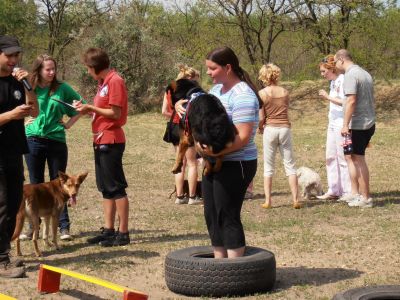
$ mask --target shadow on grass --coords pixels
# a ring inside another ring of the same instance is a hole
[[[77,256],[72,256],[60,258],[49,259],[48,260],[46,256],[42,258],[38,259],[34,258],[29,260],[29,264],[34,264],[27,267],[27,271],[37,271],[38,265],[41,264],[47,264],[58,267],[62,267],[69,264],[73,263],[86,265],[97,264],[95,263],[107,264],[109,259],[111,264],[116,264],[115,260],[120,259],[125,257],[129,260],[124,262],[124,264],[134,265],[134,263],[128,258],[139,258],[146,259],[160,256],[159,252],[150,251],[136,250],[132,251],[127,249],[123,250],[119,249],[114,251],[104,251],[86,254],[77,254]],[[66,253],[70,253],[72,251],[62,251]]]
[[[396,190],[394,191],[389,191],[373,193],[372,192],[371,196],[374,200],[374,206],[380,206],[378,207],[384,206],[390,204],[400,204],[400,191]]]
[[[344,280],[359,277],[363,272],[357,270],[340,268],[308,268],[301,266],[303,267],[295,267],[277,268],[277,278],[275,286],[275,290],[285,290],[291,288],[292,286],[305,285],[319,286]]]
[[[60,290],[60,292],[71,297],[73,297],[77,299],[94,300],[105,300],[109,298],[104,298],[97,296],[92,295],[75,289],[69,289],[67,290]]]

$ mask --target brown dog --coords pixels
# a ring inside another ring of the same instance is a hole
[[[183,191],[183,195],[188,197],[190,196],[189,191],[189,187],[188,180],[184,180]],[[196,196],[200,198],[202,198],[202,188],[201,181],[197,181],[196,190]],[[171,198],[174,193],[176,194],[176,187],[175,185],[174,191],[169,195],[169,199],[171,199]]]
[[[71,205],[76,204],[76,199],[80,186],[89,173],[87,172],[75,176],[66,174],[60,171],[58,171],[59,177],[49,182],[37,184],[25,184],[23,190],[23,200],[19,209],[16,220],[16,226],[11,240],[16,240],[17,255],[21,256],[19,236],[23,228],[25,216],[29,218],[33,228],[33,237],[32,239],[36,256],[41,256],[37,241],[39,233],[39,217],[44,217],[43,239],[46,245],[50,247],[48,238],[50,218],[52,225],[52,234],[54,246],[59,249],[57,241],[57,230],[60,214],[64,207],[65,203],[69,200]]]

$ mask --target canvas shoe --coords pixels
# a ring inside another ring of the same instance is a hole
[[[60,234],[60,239],[65,241],[69,241],[73,239],[73,238],[70,234],[69,230],[67,229],[62,229],[60,232],[61,236]]]
[[[118,233],[114,235],[114,237],[100,242],[99,245],[104,247],[121,246],[128,245],[130,242],[129,232],[123,233],[118,232]]]
[[[188,204],[191,205],[199,205],[203,204],[203,200],[197,197],[189,197]]]
[[[99,235],[96,236],[91,238],[88,238],[87,241],[90,244],[98,244],[102,241],[110,239],[114,239],[115,234],[115,230],[113,229],[109,229],[102,227]]]
[[[360,196],[358,197],[352,201],[347,204],[351,207],[371,208],[373,207],[373,202],[372,198],[365,199],[363,196]]]
[[[357,194],[354,194],[356,195],[349,193],[344,195],[343,195],[336,201],[341,202],[350,202],[356,199],[361,195]]]
[[[319,195],[316,196],[317,199],[322,200],[335,200],[339,198],[338,196],[333,195],[326,193],[322,195],[317,196]]]
[[[4,262],[0,263],[0,277],[7,278],[21,278],[25,276],[25,271],[24,267],[17,267],[12,263],[9,261]]]
[[[188,199],[187,197],[182,196],[178,196],[175,201],[175,204],[187,204],[189,200]]]

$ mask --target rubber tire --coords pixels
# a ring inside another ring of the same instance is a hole
[[[367,300],[390,299],[395,299],[400,300],[400,285],[383,285],[381,286],[373,286],[357,288],[352,289],[339,293],[334,296],[332,300]]]
[[[168,288],[172,291],[179,294],[190,296],[208,296],[212,297],[235,296],[240,296],[266,292],[271,290],[274,285],[276,277],[276,263],[274,253],[257,247],[246,247],[245,256],[233,259],[214,259],[212,246],[197,246],[183,249],[171,252],[166,256],[165,263],[165,278]]]

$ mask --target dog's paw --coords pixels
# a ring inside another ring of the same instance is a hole
[[[182,172],[182,168],[183,164],[179,164],[175,165],[171,171],[173,174],[177,174]]]

